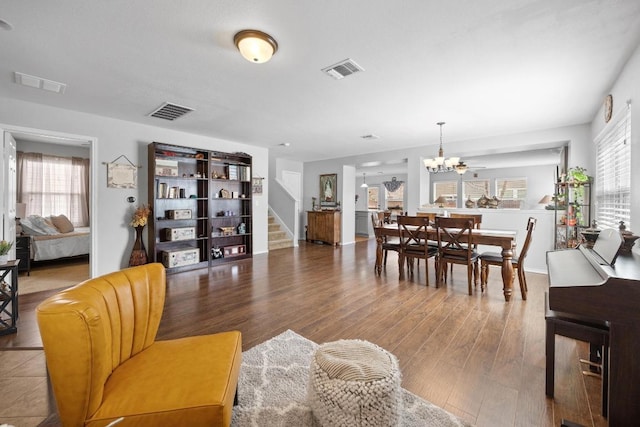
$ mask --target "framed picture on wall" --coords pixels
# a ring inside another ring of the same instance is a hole
[[[337,206],[337,174],[322,174],[319,181],[320,187],[319,191],[320,207],[333,207]]]

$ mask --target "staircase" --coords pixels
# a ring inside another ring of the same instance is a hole
[[[293,240],[287,236],[286,232],[281,230],[281,228],[279,224],[275,222],[275,218],[269,214],[268,219],[268,247],[269,251],[293,246]]]

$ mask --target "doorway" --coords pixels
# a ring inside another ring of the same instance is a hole
[[[95,215],[97,211],[97,173],[98,169],[97,160],[97,138],[82,135],[58,132],[40,129],[20,127],[8,125],[0,124],[0,130],[9,133],[17,142],[19,151],[21,141],[29,141],[50,146],[54,151],[56,147],[63,149],[66,147],[81,147],[88,150],[90,167],[89,186],[90,195],[89,206],[90,221],[89,230],[90,240],[89,257],[89,277],[94,277],[97,271],[97,229],[95,226],[97,220]]]

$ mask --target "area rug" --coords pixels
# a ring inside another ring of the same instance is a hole
[[[306,402],[309,366],[317,344],[288,329],[287,331],[243,353],[243,357],[239,379],[238,390],[239,403],[233,410],[232,426],[240,427],[249,426],[267,426],[271,427],[288,426],[317,426],[311,411]],[[407,427],[432,426],[438,427],[469,426],[471,425],[440,408],[403,389],[403,410],[401,426]]]

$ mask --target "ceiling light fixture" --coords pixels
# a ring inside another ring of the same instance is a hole
[[[368,188],[368,186],[366,182],[366,175],[367,174],[363,173],[363,185],[362,183],[360,187],[363,188]]]
[[[451,157],[447,160],[444,156],[443,147],[442,127],[446,122],[438,122],[437,124],[440,128],[440,144],[437,158],[425,159],[423,162],[427,170],[432,173],[449,172],[454,171],[461,175],[465,173],[467,169],[467,165],[462,162],[459,157]]]
[[[277,42],[269,35],[263,32],[256,30],[243,30],[234,35],[234,43],[244,58],[251,62],[258,63],[263,63],[269,61],[276,52],[278,48]]]

